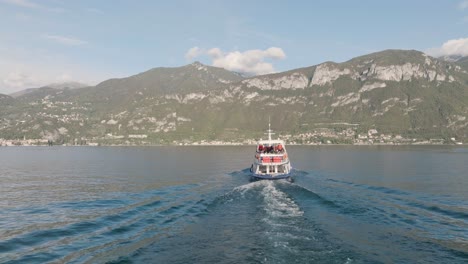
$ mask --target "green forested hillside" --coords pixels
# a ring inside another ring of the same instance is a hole
[[[21,138],[38,138],[59,140],[69,142],[78,140],[99,141],[109,144],[117,144],[141,141],[153,143],[170,143],[174,141],[229,140],[260,137],[270,116],[274,129],[285,135],[298,135],[322,129],[338,133],[350,128],[356,136],[374,128],[381,134],[424,139],[456,137],[462,141],[467,139],[468,125],[468,71],[463,65],[430,57],[418,51],[388,50],[355,58],[343,63],[328,62],[313,66],[280,73],[246,78],[223,69],[196,63],[176,68],[157,68],[126,78],[109,80],[92,87],[76,89],[63,89],[41,88],[13,98],[0,99],[0,138],[12,139]]]

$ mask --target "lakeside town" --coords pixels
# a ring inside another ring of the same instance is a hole
[[[322,128],[308,132],[297,134],[280,134],[279,137],[289,145],[464,145],[462,142],[453,137],[448,139],[439,138],[427,139],[405,137],[401,135],[396,135],[380,133],[375,129],[370,129],[365,133],[357,133],[354,129],[348,128],[338,132],[333,129],[326,128]],[[157,143],[149,138],[147,134],[125,135],[114,135],[110,133],[103,137],[83,138],[55,141],[51,139],[28,139],[26,138],[13,140],[0,138],[0,146],[51,146],[55,145],[66,146],[143,146],[162,145],[185,146],[206,146],[239,145],[255,145],[258,139],[248,138],[235,141],[233,140],[192,140],[188,139],[167,141],[160,141]]]

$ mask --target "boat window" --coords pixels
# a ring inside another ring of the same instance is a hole
[[[284,173],[285,171],[285,166],[284,165],[280,165],[279,167],[278,165],[278,173]]]

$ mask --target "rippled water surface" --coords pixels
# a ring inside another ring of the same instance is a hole
[[[248,169],[253,156],[252,147],[166,147],[130,148],[0,147],[0,263],[280,263],[468,263],[468,148],[444,147],[288,147],[294,169],[294,182],[278,181],[249,182]]]

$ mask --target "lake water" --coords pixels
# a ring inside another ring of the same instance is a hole
[[[468,263],[468,147],[347,147],[337,146],[321,147],[291,146],[288,150],[294,169],[294,182],[276,181],[249,182],[248,172],[253,156],[253,147],[0,147],[0,263],[280,263]]]

